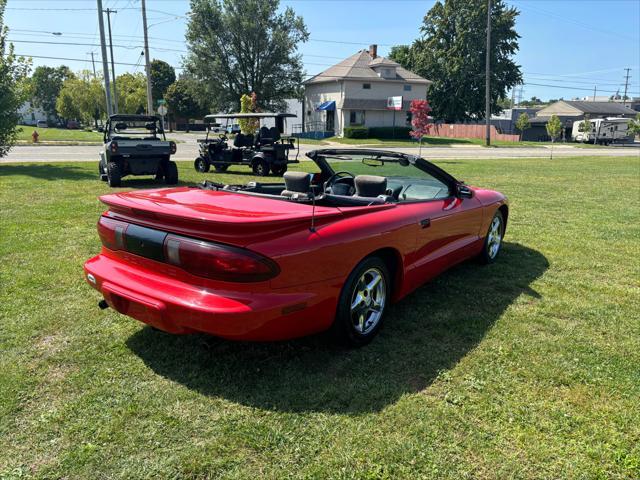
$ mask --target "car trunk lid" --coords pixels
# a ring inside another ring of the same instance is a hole
[[[222,190],[208,190],[186,187],[138,191],[100,196],[100,200],[109,207],[110,215],[131,223],[199,238],[242,246],[308,225],[310,227],[313,214],[316,227],[343,215],[339,209],[330,207],[314,207],[310,205]]]

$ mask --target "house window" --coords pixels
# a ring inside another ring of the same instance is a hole
[[[365,121],[365,112],[360,110],[351,110],[350,113],[349,121],[350,125],[364,125]]]
[[[362,86],[363,89],[371,89],[371,84],[369,83],[363,83]]]
[[[412,90],[412,86],[408,84],[406,84],[403,86],[403,90],[406,91],[410,91]]]

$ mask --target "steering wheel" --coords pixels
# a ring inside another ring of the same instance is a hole
[[[226,134],[224,133],[222,133],[218,135],[219,139],[223,141],[229,140],[228,139],[228,138]]]
[[[323,188],[325,192],[329,193],[332,189],[333,185],[337,183],[346,183],[340,181],[348,178],[355,179],[355,177],[352,173],[345,171],[337,171],[324,183]],[[355,188],[349,184],[349,191],[348,195],[353,195],[355,192]]]

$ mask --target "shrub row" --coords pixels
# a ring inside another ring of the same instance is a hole
[[[368,138],[369,129],[365,127],[344,127],[344,136],[347,138],[354,138],[359,139]]]
[[[390,127],[370,127],[370,128],[358,126],[344,127],[344,137],[348,138],[361,139],[371,138],[380,139],[409,139],[410,137],[409,133],[411,128],[404,126]]]

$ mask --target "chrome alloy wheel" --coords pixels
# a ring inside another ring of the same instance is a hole
[[[487,245],[487,254],[489,258],[494,259],[498,253],[501,245],[502,237],[502,221],[500,216],[495,216],[492,221],[488,234]]]
[[[350,311],[351,315],[351,320],[356,331],[363,335],[369,333],[380,322],[386,301],[387,290],[384,275],[378,268],[370,268],[363,273],[356,284],[352,295]]]

